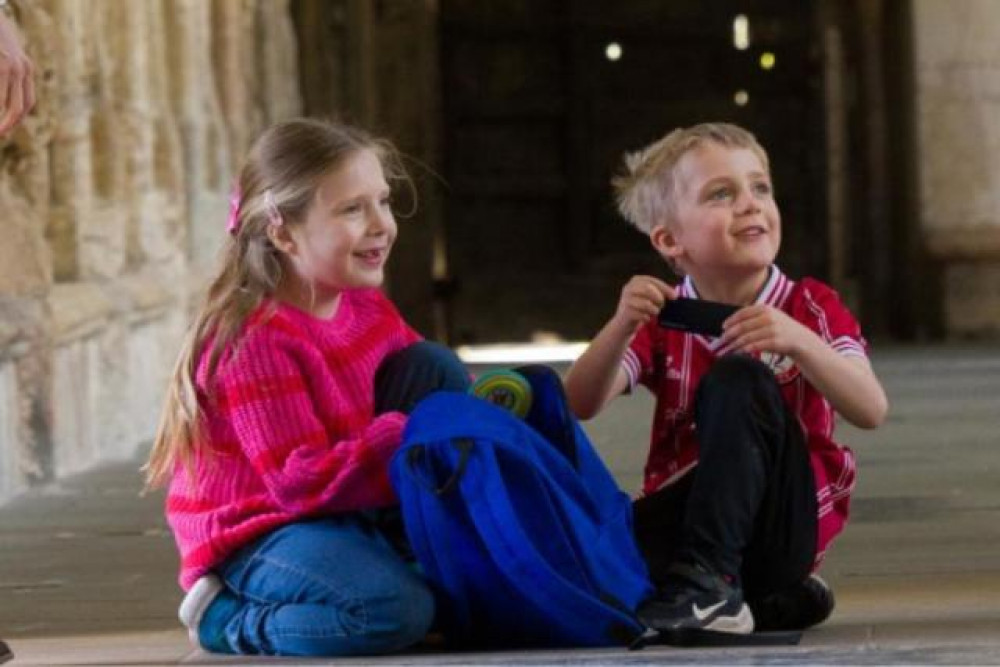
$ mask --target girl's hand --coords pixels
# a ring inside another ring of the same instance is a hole
[[[762,304],[755,304],[740,309],[723,322],[723,340],[732,344],[737,351],[746,352],[768,352],[786,355],[795,358],[798,352],[804,348],[810,337],[815,335],[812,331],[783,312],[771,306]]]
[[[657,316],[667,300],[676,298],[676,290],[662,280],[651,276],[639,275],[632,278],[623,288],[618,306],[613,320],[630,334],[635,333],[642,326]]]

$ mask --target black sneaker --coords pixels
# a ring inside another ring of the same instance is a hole
[[[772,594],[759,600],[750,601],[750,605],[759,630],[771,631],[782,630],[801,630],[820,624],[829,617],[835,607],[835,600],[831,588],[818,576],[814,574],[783,591]]]
[[[13,653],[7,644],[0,639],[0,663],[6,662],[14,657]]]
[[[637,611],[638,618],[649,627],[659,632],[669,632],[693,630],[705,630],[738,634],[748,634],[754,631],[754,618],[750,609],[744,601],[741,589],[731,585],[722,577],[701,567],[687,564],[674,564],[670,569],[667,582],[654,597],[642,604]]]

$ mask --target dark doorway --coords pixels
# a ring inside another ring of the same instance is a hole
[[[568,338],[589,338],[614,311],[620,288],[630,275],[643,272],[670,277],[642,235],[625,224],[614,210],[609,182],[624,153],[644,146],[675,127],[710,120],[734,121],[753,131],[769,152],[784,224],[784,243],[778,262],[789,274],[824,276],[827,270],[827,223],[822,52],[817,0],[621,0],[595,3],[582,0],[443,0],[441,7],[443,130],[447,252],[452,289],[448,290],[452,343],[524,340],[544,330]],[[734,42],[734,20],[742,14],[749,24],[749,46],[740,50]]]

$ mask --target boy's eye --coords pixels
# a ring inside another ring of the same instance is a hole
[[[385,196],[379,201],[380,205],[384,208],[390,208],[391,210],[393,204],[393,200],[391,196]]]
[[[758,195],[763,196],[770,195],[772,191],[771,184],[764,182],[761,182],[754,184],[753,189],[754,193]]]
[[[353,203],[343,206],[339,211],[340,214],[349,215],[353,215],[362,212],[362,206],[357,203]]]
[[[707,198],[710,201],[722,201],[728,198],[731,194],[731,189],[727,187],[721,187],[709,191]]]

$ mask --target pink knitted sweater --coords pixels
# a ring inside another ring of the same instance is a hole
[[[225,355],[212,377],[208,377],[207,355],[202,355],[196,380],[200,392],[211,453],[198,462],[193,477],[178,465],[167,495],[166,513],[181,555],[180,584],[187,590],[201,575],[249,542],[282,525],[308,517],[373,508],[397,502],[387,476],[387,461],[399,445],[406,416],[398,412],[373,416],[373,380],[377,368],[386,355],[421,338],[403,320],[389,300],[378,289],[344,291],[336,316],[325,322],[291,306],[274,302],[264,303],[248,320],[241,338]]]

